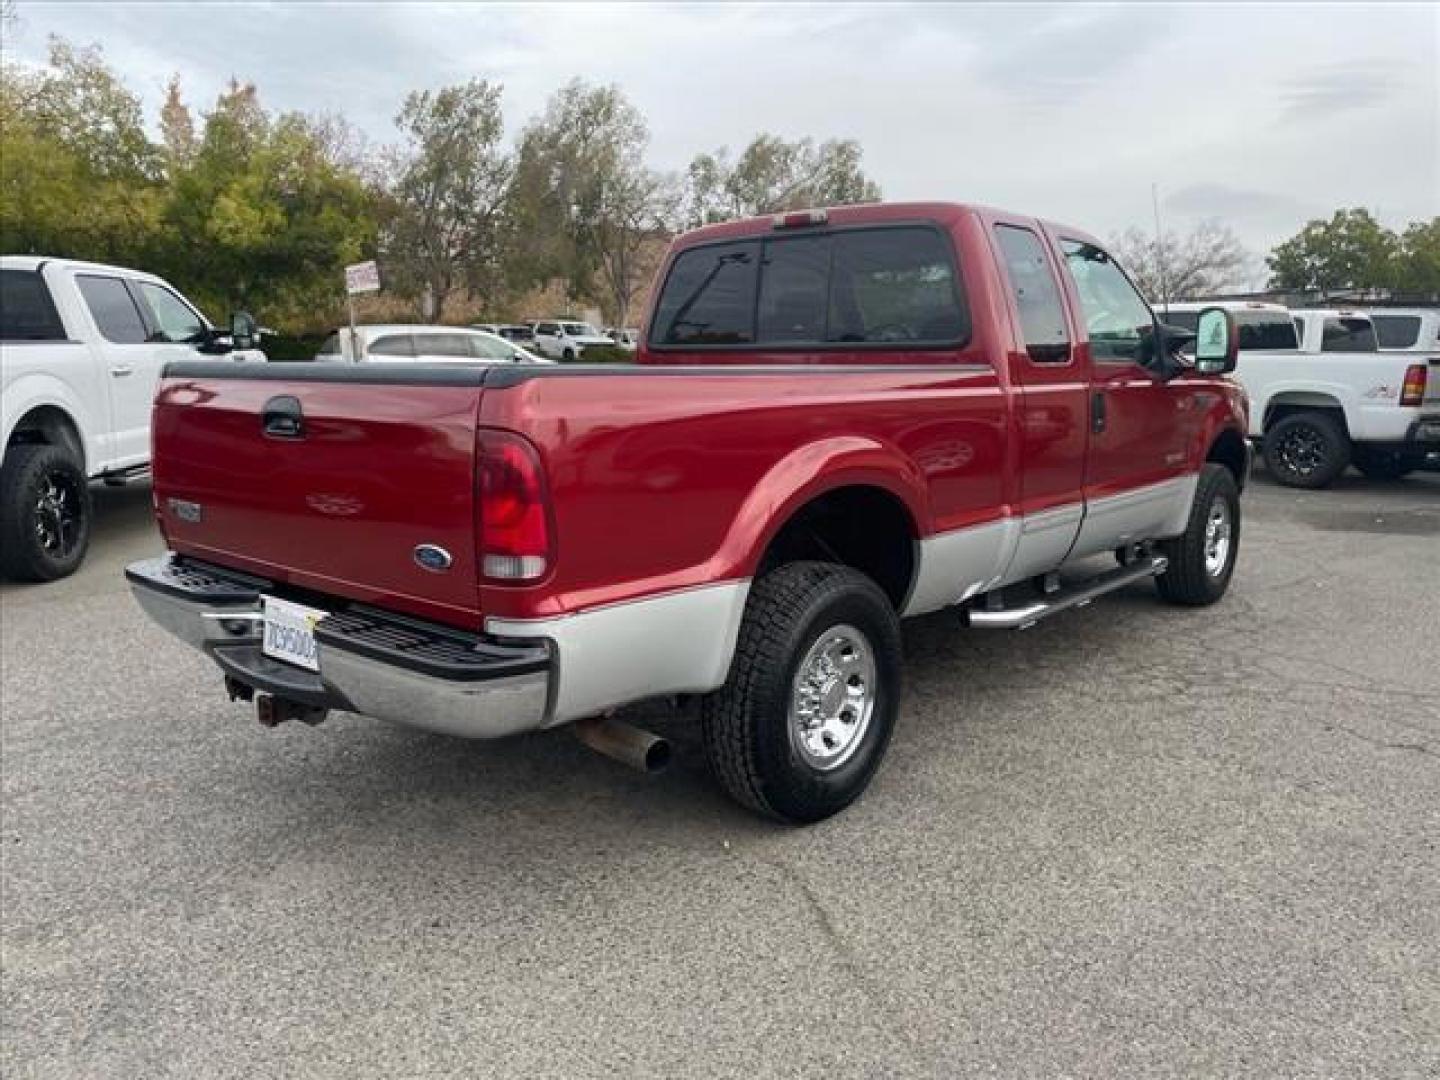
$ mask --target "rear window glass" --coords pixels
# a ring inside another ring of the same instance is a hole
[[[118,278],[106,276],[78,275],[76,279],[80,291],[101,333],[108,341],[118,344],[135,344],[145,342],[148,335],[140,313],[124,282]]]
[[[1379,347],[1401,349],[1414,347],[1418,343],[1423,321],[1419,316],[1385,315],[1372,315],[1372,321],[1376,331]]]
[[[44,280],[38,272],[18,269],[0,269],[0,340],[64,340],[66,335]]]
[[[796,239],[767,245],[763,257],[757,331],[760,342],[817,342],[826,340],[826,324],[830,275],[831,239],[828,235]]]
[[[997,225],[995,231],[1020,318],[1024,341],[1032,360],[1041,363],[1063,363],[1069,359],[1069,337],[1058,285],[1051,266],[1038,236],[1031,230],[1015,226]]]
[[[682,252],[674,262],[657,304],[651,337],[653,344],[688,346],[723,345],[760,346],[874,344],[955,346],[968,338],[969,324],[947,239],[937,231],[922,226],[867,229],[712,245]]]
[[[327,336],[322,343],[317,353],[317,358],[339,357],[342,353],[340,334],[336,332]]]
[[[1379,349],[1374,327],[1369,319],[1351,318],[1326,318],[1323,324],[1321,352],[1371,352]]]
[[[757,241],[706,246],[686,251],[679,255],[667,278],[655,313],[656,341],[668,345],[726,345],[749,344],[754,341],[754,303],[759,251]]]

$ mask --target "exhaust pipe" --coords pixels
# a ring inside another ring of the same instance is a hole
[[[577,738],[595,751],[640,771],[648,773],[658,773],[668,766],[671,756],[670,744],[665,738],[618,720],[602,716],[575,721],[572,726]]]

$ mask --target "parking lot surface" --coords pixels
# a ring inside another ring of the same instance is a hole
[[[1229,597],[1213,610],[1167,609],[1141,586],[1018,634],[980,635],[941,615],[906,626],[906,700],[888,760],[865,799],[837,818],[804,831],[760,823],[725,801],[706,774],[693,711],[630,710],[677,741],[677,765],[656,779],[630,773],[560,732],[491,745],[453,741],[346,715],[269,732],[223,694],[216,669],[145,620],[122,585],[124,563],[160,549],[144,486],[97,492],[101,516],[90,560],[75,578],[43,587],[5,586],[0,602],[3,685],[3,1029],[0,1069],[7,1077],[827,1076],[1437,1076],[1440,1058],[1440,474],[1380,485],[1352,477],[1316,494],[1280,489],[1258,474],[1247,491],[1241,561]]]

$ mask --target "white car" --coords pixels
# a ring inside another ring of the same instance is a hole
[[[1259,442],[1268,472],[1282,485],[1307,488],[1326,487],[1352,463],[1369,478],[1396,479],[1419,467],[1440,451],[1440,356],[1378,350],[1375,327],[1365,313],[1348,309],[1290,310],[1278,305],[1249,302],[1171,304],[1161,320],[1190,329],[1201,308],[1219,305],[1234,313],[1239,327],[1240,356],[1234,375],[1249,395],[1249,434]]]
[[[427,362],[458,361],[477,361],[493,363],[553,363],[518,344],[493,333],[466,327],[408,324],[371,324],[337,329],[326,338],[315,358],[319,361],[383,361],[416,360]]]
[[[193,304],[162,278],[133,269],[39,256],[0,256],[0,409],[3,462],[0,466],[0,567],[13,579],[47,581],[71,574],[83,561],[91,531],[90,479],[119,483],[149,468],[151,404],[162,369],[172,361],[203,359],[266,360],[255,346],[260,332],[248,314],[235,315],[229,330],[215,329]]]
[[[589,323],[566,320],[537,321],[533,326],[535,349],[544,355],[556,360],[572,361],[582,359],[585,348],[594,346],[615,347],[615,342],[601,333]]]

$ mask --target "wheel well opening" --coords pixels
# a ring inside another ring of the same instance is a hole
[[[1246,481],[1247,454],[1243,437],[1237,432],[1231,429],[1226,429],[1220,433],[1210,447],[1206,457],[1206,461],[1224,465],[1232,474],[1238,487],[1243,488]]]
[[[44,405],[33,409],[24,415],[16,424],[10,435],[8,445],[41,444],[67,447],[85,468],[84,447],[77,428],[68,414],[58,407],[50,405]]]
[[[1331,416],[1348,435],[1348,428],[1343,407],[1333,398],[1323,395],[1300,394],[1300,395],[1279,395],[1267,408],[1263,424],[1264,431],[1268,433],[1270,429],[1288,416],[1299,413],[1314,412],[1323,412]]]
[[[876,487],[854,486],[830,491],[806,504],[792,516],[770,542],[757,573],[762,574],[781,565],[798,561],[815,560],[844,564],[862,572],[876,582],[898,611],[909,592],[915,566],[915,529],[909,513],[901,501],[888,492]]]

